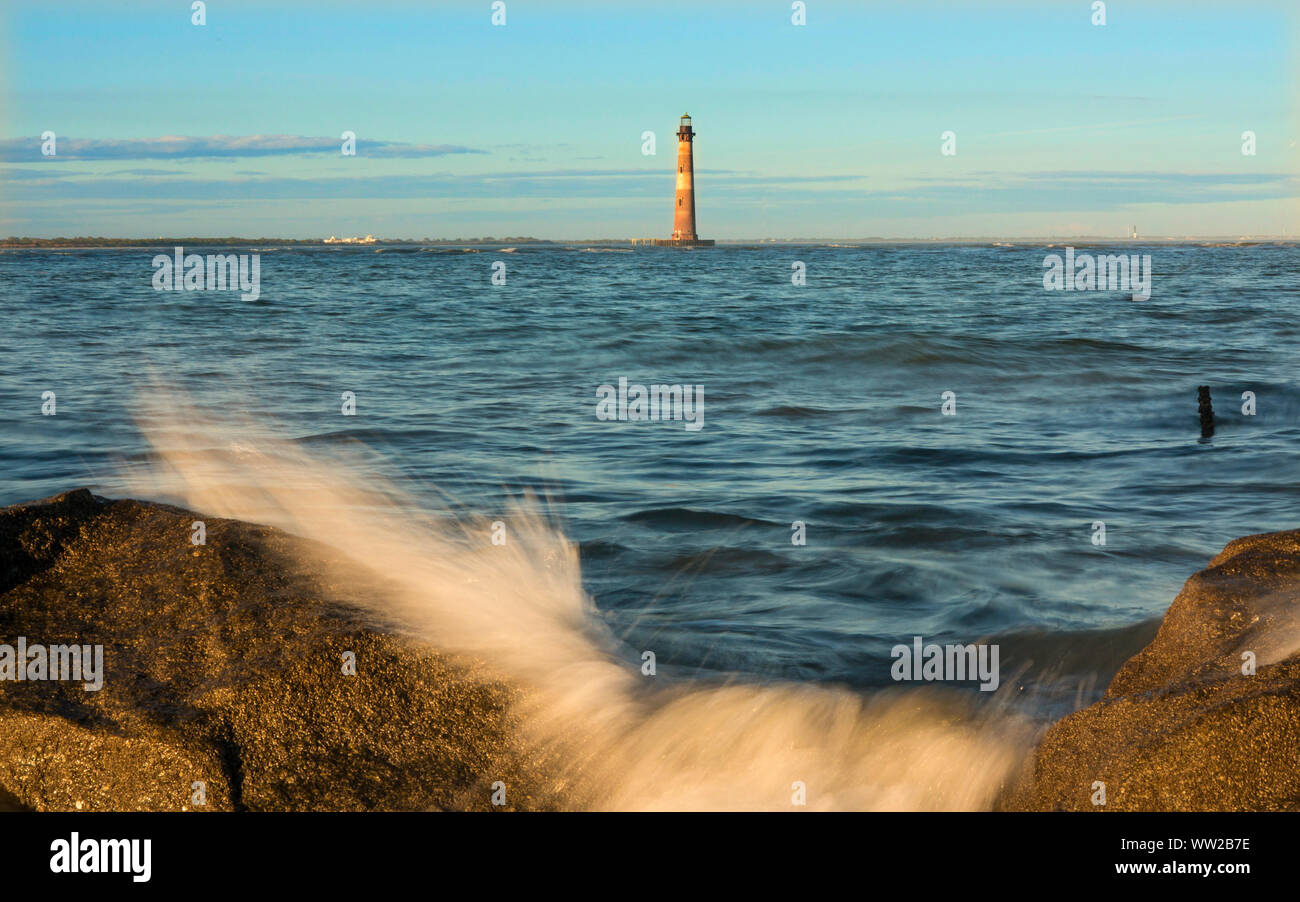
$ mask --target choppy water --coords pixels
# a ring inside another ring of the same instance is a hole
[[[889,683],[889,647],[913,637],[964,642],[991,635],[1032,645],[1037,666],[1079,670],[1077,630],[1100,657],[1126,654],[1134,640],[1119,629],[1161,614],[1185,579],[1235,536],[1300,526],[1300,391],[1294,366],[1299,348],[1300,250],[1293,246],[1148,246],[1155,272],[1153,298],[1136,304],[1124,293],[1043,291],[1043,247],[903,246],[603,250],[523,247],[514,253],[408,249],[261,249],[261,299],[245,303],[233,292],[155,292],[151,249],[0,253],[0,388],[5,414],[0,456],[0,503],[17,503],[87,483],[104,494],[122,494],[121,472],[147,459],[138,421],[150,378],[181,388],[197,403],[246,416],[312,449],[359,440],[372,447],[374,475],[397,480],[432,510],[448,495],[490,520],[520,488],[541,490],[580,551],[583,585],[628,650],[654,649],[665,674],[722,673],[874,686]],[[619,380],[704,385],[704,429],[691,433],[680,422],[614,423],[596,420],[596,386]],[[1220,428],[1211,442],[1199,441],[1196,385],[1211,385]],[[41,416],[42,391],[57,392],[57,416]],[[807,286],[791,285],[791,262],[807,263]],[[357,416],[341,415],[341,392],[356,392]],[[942,392],[956,392],[957,415],[940,415]],[[1258,415],[1242,415],[1242,391],[1257,394]],[[792,522],[806,523],[807,545],[791,545]],[[489,282],[495,260],[506,261],[506,286]],[[1093,521],[1105,521],[1107,545],[1093,545]]]

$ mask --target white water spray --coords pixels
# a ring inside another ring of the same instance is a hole
[[[253,427],[209,423],[172,397],[163,409],[185,412],[140,423],[157,454],[149,466],[126,474],[131,492],[178,501],[203,514],[267,523],[334,548],[379,579],[384,591],[368,596],[376,621],[394,622],[439,651],[474,658],[526,690],[520,713],[527,741],[564,769],[556,781],[570,789],[575,805],[605,809],[799,810],[800,788],[808,809],[904,810],[986,809],[1032,745],[1035,727],[994,704],[977,710],[961,696],[930,690],[892,690],[871,694],[806,684],[662,684],[642,674],[635,662],[640,650],[623,649],[598,619],[581,583],[577,550],[526,500],[496,518],[422,512],[411,498],[375,477],[375,461],[356,451],[310,451],[299,444],[266,437]],[[492,518],[506,522],[506,544],[490,543]]]

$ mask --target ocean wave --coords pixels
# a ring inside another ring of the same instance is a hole
[[[921,690],[876,695],[811,684],[716,684],[694,681],[655,683],[627,659],[639,657],[609,634],[582,587],[577,550],[525,499],[503,516],[509,539],[500,545],[488,541],[494,527],[484,518],[447,519],[442,511],[413,516],[414,501],[333,449],[329,454],[204,422],[180,399],[164,405],[177,418],[148,470],[133,468],[128,475],[140,490],[183,500],[194,510],[278,526],[342,554],[371,576],[343,593],[384,624],[392,624],[443,652],[470,657],[525,689],[517,711],[523,739],[545,761],[562,762],[553,778],[569,806],[617,810],[788,810],[797,795],[813,810],[989,809],[1026,755],[1042,725],[995,704],[975,705],[966,694]],[[255,454],[208,456],[213,431],[259,449]],[[650,514],[673,522],[688,512],[667,508]],[[715,513],[715,522],[750,523],[748,519]],[[193,440],[182,452],[176,435],[187,428]]]

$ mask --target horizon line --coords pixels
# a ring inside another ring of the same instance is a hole
[[[58,235],[54,236],[10,236],[0,240],[0,247],[20,246],[25,243],[40,243],[84,241],[153,246],[161,243],[194,242],[217,244],[226,243],[278,242],[326,245],[332,247],[364,247],[387,244],[457,244],[525,242],[533,244],[630,243],[648,239],[629,237],[566,238],[540,238],[529,236],[421,237],[400,237],[342,240],[329,241],[326,237],[299,238],[280,236],[164,236],[151,237],[75,236]],[[1136,244],[1147,242],[1224,241],[1244,242],[1300,241],[1300,235],[1287,234],[1217,235],[1155,235],[1138,237],[1079,234],[1073,235],[961,235],[930,237],[908,236],[819,237],[811,236],[788,237],[713,238],[719,244],[837,243],[846,242],[851,244],[1009,241],[1030,242],[1083,240],[1097,242]]]

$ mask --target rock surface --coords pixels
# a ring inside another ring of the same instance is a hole
[[[516,691],[492,678],[367,623],[325,579],[300,566],[306,541],[271,528],[194,514],[164,505],[99,499],[84,489],[0,511],[0,643],[104,645],[104,684],[98,692],[85,691],[81,682],[0,681],[0,807],[46,810],[310,810],[491,808],[492,782],[506,780],[508,807],[547,807],[535,792],[524,752],[517,747],[511,713]],[[206,523],[206,545],[191,544],[191,523]],[[355,653],[356,675],[344,675],[343,654]],[[194,804],[195,783],[204,784],[205,805]]]
[[[520,747],[514,715],[520,692],[467,663],[451,660],[364,619],[330,566],[304,566],[331,553],[273,528],[213,518],[158,504],[99,499],[84,489],[0,511],[0,643],[104,645],[104,686],[95,693],[68,681],[0,681],[0,810],[238,810],[491,809],[492,783],[505,781],[509,808],[571,807],[545,790],[535,753]],[[998,807],[1009,810],[1300,810],[1300,531],[1251,536],[1233,542],[1183,586],[1151,642],[1120,669],[1102,700],[1059,721],[1047,732]],[[200,518],[206,524],[206,545],[191,545],[191,524]],[[343,673],[343,653],[355,653],[356,675]],[[1245,652],[1258,659],[1255,674],[1242,673]],[[1098,781],[1105,784],[1106,805],[1093,805]],[[193,802],[198,782],[205,786],[205,805]]]
[[[1300,810],[1300,570],[1300,530],[1251,536],[1233,541],[1201,571],[1190,578],[1169,609],[1155,639],[1121,668],[1102,700],[1057,722],[1046,732],[1020,783],[1001,804],[1004,809],[1205,811],[1214,810]],[[1105,784],[1105,805],[1094,805],[1095,780]],[[1245,673],[1248,655],[1255,656],[1255,673]]]

